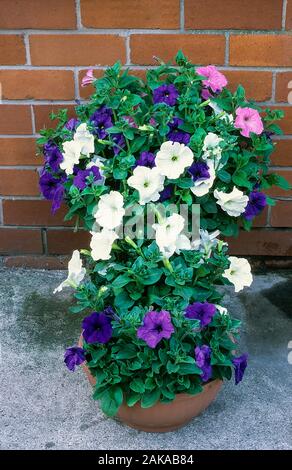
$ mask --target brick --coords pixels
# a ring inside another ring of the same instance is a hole
[[[23,196],[21,195],[30,196],[34,196],[39,194],[38,181],[39,178],[36,170],[28,170],[6,169],[0,169],[0,194],[4,195]]]
[[[75,111],[74,105],[57,105],[53,104],[51,105],[34,105],[33,107],[35,118],[35,124],[37,132],[44,127],[49,128],[53,128],[57,125],[58,121],[57,119],[51,120],[50,115],[52,112],[56,114],[63,109],[68,109],[68,118],[74,117],[76,116]]]
[[[89,246],[91,235],[87,232],[81,231],[74,233],[73,231],[65,230],[48,230],[47,235],[48,246],[48,250],[49,254],[71,254],[74,249],[88,248]]]
[[[141,29],[145,28],[154,29],[174,29],[179,28],[180,22],[180,4],[179,0],[143,0],[143,6],[137,5],[137,0],[81,0],[81,11],[82,23],[84,27],[104,28],[108,28],[112,29],[117,28],[134,28]]]
[[[252,99],[258,101],[266,101],[271,99],[272,91],[272,73],[270,72],[239,71],[226,71],[222,71],[228,80],[228,88],[234,92],[240,83],[245,89],[247,98]]]
[[[256,229],[251,232],[241,232],[238,238],[228,239],[230,255],[255,256],[292,256],[292,231],[288,231],[259,229],[259,230]]]
[[[15,229],[0,227],[0,254],[26,254],[32,253],[41,254],[43,251],[41,234],[41,230]]]
[[[282,7],[282,0],[265,0],[263,9],[263,0],[224,0],[224,3],[220,3],[216,0],[185,0],[185,25],[186,29],[224,29],[271,30],[281,29]]]
[[[2,98],[7,99],[26,99],[67,100],[75,99],[74,78],[73,71],[57,70],[0,70],[0,81],[2,85]]]
[[[254,218],[253,225],[253,227],[265,227],[267,224],[268,208],[266,207],[261,213],[261,214]]]
[[[64,222],[64,217],[67,211],[66,207],[62,206],[54,215],[51,212],[51,202],[44,200],[3,200],[3,217],[5,225],[37,226],[69,226],[75,223],[71,221]]]
[[[26,55],[23,37],[22,35],[0,35],[0,65],[20,65],[26,63]],[[2,13],[1,17],[5,16]]]
[[[292,140],[277,140],[279,141],[275,141],[276,145],[275,150],[271,156],[271,161],[273,165],[280,166],[292,166]]]
[[[8,268],[29,268],[36,269],[59,270],[67,270],[69,258],[69,256],[63,256],[59,257],[55,256],[46,256],[42,255],[36,256],[24,255],[26,256],[8,256],[4,257],[3,261],[3,265]]]
[[[278,200],[276,206],[272,206],[271,215],[271,225],[274,227],[292,227],[292,201],[284,201]]]
[[[292,30],[292,4],[291,0],[288,0],[287,4],[286,13],[286,24],[285,26],[287,31]]]
[[[292,72],[280,72],[282,73],[277,73],[276,78],[276,101],[284,102],[288,102],[288,98],[291,105],[292,103]]]
[[[281,197],[282,196],[287,197],[292,196],[292,189],[288,190],[284,190],[276,186],[274,186],[269,190],[267,192],[269,195],[274,197],[275,196]],[[288,170],[276,170],[275,173],[282,176],[292,185],[292,171]]]
[[[2,14],[0,18],[0,29],[24,29],[28,28],[35,29],[68,29],[75,28],[76,24],[75,4],[75,0],[52,0],[48,1],[30,0],[1,0],[1,6]]]
[[[30,41],[31,59],[33,65],[78,65],[82,66],[99,65],[111,65],[118,60],[124,63],[126,59],[125,38],[117,35],[107,35],[103,34],[99,35],[64,35],[60,34],[58,35],[34,35],[30,36]]]
[[[18,134],[23,135],[32,133],[31,111],[29,106],[11,105],[4,105],[0,104],[0,134],[5,134],[9,135]]]
[[[192,35],[194,34],[186,35],[181,34],[173,35],[168,34],[158,35],[140,35],[132,35],[130,39],[131,51],[131,60],[133,64],[147,65],[156,64],[152,56],[156,56],[165,61],[169,61],[173,59],[179,49],[182,49],[189,60],[197,64],[224,64],[225,38],[223,35]]]
[[[86,74],[87,69],[79,71],[78,77],[79,85],[79,89],[80,97],[86,99],[88,99],[95,91],[95,89],[93,85],[87,85],[86,87],[82,87],[81,84],[83,78]],[[94,70],[94,76],[97,78],[99,78],[104,75],[104,70]]]
[[[35,139],[31,138],[0,138],[0,165],[31,165],[40,164],[40,160],[36,157],[36,144]]]
[[[275,35],[256,34],[252,35],[230,35],[230,65],[259,66],[292,66],[292,54],[289,53],[292,47],[292,35]]]

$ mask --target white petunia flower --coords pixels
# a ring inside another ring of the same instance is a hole
[[[101,195],[98,203],[96,212],[94,214],[97,223],[102,227],[106,228],[110,230],[115,228],[121,225],[125,210],[123,206],[124,201],[122,194],[117,191],[110,191],[110,193],[103,195]]]
[[[106,260],[110,259],[112,246],[115,240],[118,239],[118,235],[112,230],[108,230],[107,228],[103,228],[101,232],[92,232],[92,238],[90,243],[91,253],[92,258],[96,261],[101,260]]]
[[[190,166],[193,162],[193,153],[190,148],[184,145],[177,142],[167,141],[162,144],[156,156],[155,160],[156,166],[162,175],[166,176],[170,179],[175,179],[179,178],[186,168]]]
[[[222,316],[227,315],[228,315],[228,311],[227,308],[222,306],[218,304],[215,304],[216,309],[217,309]]]
[[[193,241],[191,245],[191,249],[195,250],[199,250],[205,254],[207,258],[210,257],[213,248],[217,246],[218,242],[219,241],[217,237],[221,234],[219,230],[217,230],[212,233],[210,233],[206,230],[200,229],[200,233],[199,231],[200,236],[197,240]]]
[[[214,164],[212,160],[209,159],[205,162],[208,166],[209,178],[204,179],[202,178],[197,179],[194,183],[194,186],[190,188],[193,194],[199,197],[206,195],[209,191],[213,185],[214,181],[216,177],[215,171]]]
[[[214,196],[217,200],[217,204],[220,205],[223,211],[227,212],[227,214],[234,217],[238,217],[242,213],[243,213],[248,203],[249,199],[243,192],[239,190],[235,186],[230,193],[226,193],[222,191],[214,190]]]
[[[153,224],[152,226],[155,231],[155,239],[161,253],[167,258],[173,255],[175,251],[179,252],[180,249],[190,249],[190,243],[186,236],[180,233],[183,231],[185,220],[181,215],[177,214],[173,214],[157,224]]]
[[[230,262],[230,267],[224,271],[223,276],[229,280],[235,287],[235,292],[239,292],[246,286],[250,286],[252,282],[253,278],[251,272],[251,267],[247,259],[231,256],[228,258]]]
[[[155,202],[159,199],[160,195],[159,193],[164,189],[163,185],[165,177],[161,175],[160,171],[156,167],[152,168],[145,167],[141,166],[137,166],[133,172],[133,176],[129,177],[127,181],[129,186],[135,188],[139,193],[139,204],[143,205],[151,201]]]
[[[204,140],[203,149],[202,148],[203,152],[202,158],[204,159],[215,158],[216,161],[220,160],[221,156],[222,150],[219,144],[223,141],[223,139],[217,135],[213,133],[209,132],[205,138]]]
[[[218,104],[211,100],[209,104],[209,106],[213,109],[214,113],[216,116],[220,114],[220,119],[225,121],[230,124],[233,123],[234,119],[233,115],[231,114],[226,113],[223,109],[218,106]]]
[[[81,153],[89,158],[89,154],[94,153],[94,136],[88,131],[86,123],[83,123],[78,126],[74,135],[74,141],[79,142],[81,145]]]
[[[74,250],[71,258],[68,264],[68,274],[67,279],[60,284],[54,291],[53,293],[60,292],[65,287],[72,287],[76,288],[80,283],[83,279],[86,273],[86,269],[82,267],[82,261],[80,257],[80,254],[78,250]]]
[[[72,141],[67,141],[63,143],[63,160],[60,164],[60,168],[65,171],[67,175],[69,175],[73,174],[73,171],[74,165],[79,163],[79,161],[81,154],[82,145],[78,141],[70,140]]]

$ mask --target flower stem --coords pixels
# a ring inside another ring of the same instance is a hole
[[[163,258],[163,263],[166,268],[172,273],[174,272],[174,270],[171,264],[171,263],[168,258]]]

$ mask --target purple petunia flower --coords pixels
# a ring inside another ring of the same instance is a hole
[[[140,156],[136,161],[134,168],[138,166],[143,166],[147,167],[152,168],[155,166],[155,156],[154,154],[150,152],[145,151],[141,153]]]
[[[168,185],[164,187],[164,188],[160,193],[160,197],[158,202],[163,202],[170,198],[173,194],[173,187],[172,185]]]
[[[186,309],[185,310],[185,314],[186,318],[192,319],[196,319],[200,320],[200,325],[202,328],[209,324],[212,320],[212,319],[216,312],[216,309],[215,305],[207,302],[202,303],[200,302],[195,302],[195,303],[188,305]]]
[[[134,128],[138,128],[138,127],[133,117],[131,116],[123,116],[123,119],[127,122],[130,127]]]
[[[248,356],[247,354],[244,354],[240,356],[233,359],[232,362],[234,366],[235,372],[235,384],[237,385],[242,380],[245,370],[247,366],[247,362]]]
[[[174,328],[171,322],[171,314],[167,311],[163,310],[159,312],[155,311],[149,311],[144,317],[143,322],[143,326],[139,327],[137,331],[137,337],[145,341],[150,348],[155,348],[160,341],[164,338],[169,339],[174,331]]]
[[[65,125],[66,126],[64,127],[70,131],[75,131],[75,130],[79,123],[79,120],[75,118],[70,118],[72,119],[69,119]]]
[[[106,129],[113,126],[112,117],[112,110],[103,105],[96,111],[90,116],[90,120],[94,128],[93,133],[97,135],[99,139],[103,139],[108,135]]]
[[[98,181],[98,180],[102,179],[99,168],[96,166],[91,166],[93,167],[83,170],[79,170],[74,178],[73,183],[78,189],[82,190],[86,188],[87,180],[87,179],[91,174],[94,178],[94,182]]]
[[[178,91],[174,85],[172,84],[166,85],[168,84],[164,84],[154,89],[153,94],[153,100],[155,104],[160,103],[164,103],[170,106],[175,106],[177,99],[179,95]]]
[[[68,369],[73,372],[75,371],[75,367],[81,364],[85,361],[85,352],[82,348],[78,347],[69,347],[71,348],[67,348],[64,354],[64,361]]]
[[[256,191],[252,191],[249,195],[249,201],[245,209],[245,211],[243,215],[246,220],[251,220],[256,216],[261,213],[267,204],[266,197],[264,193]]]
[[[211,378],[212,374],[211,357],[211,349],[208,345],[204,345],[202,346],[197,346],[195,349],[195,358],[197,365],[202,369],[202,373],[201,376],[203,383],[207,381]]]
[[[111,320],[109,316],[102,312],[94,312],[87,317],[85,317],[82,323],[83,330],[83,337],[87,343],[91,344],[92,343],[107,343],[111,339],[112,335],[112,329]]]
[[[63,200],[64,194],[64,189],[63,185],[64,181],[64,178],[58,179],[52,176],[49,172],[43,171],[41,174],[39,181],[40,190],[44,197],[49,200],[52,200],[52,213],[54,214],[60,207]]]
[[[191,136],[190,135],[190,134],[180,129],[179,130],[179,126],[183,125],[184,121],[178,117],[174,117],[172,121],[168,123],[168,127],[170,128],[169,134],[168,132],[167,137],[170,141],[177,142],[187,145],[190,141]]]
[[[195,162],[189,167],[188,172],[191,174],[193,181],[204,180],[208,178],[210,178],[209,168],[207,164],[204,162],[199,161]]]
[[[117,134],[112,134],[112,139],[115,144],[118,144],[113,146],[113,150],[115,155],[118,155],[121,149],[119,149],[124,147],[126,143],[123,134],[119,133]]]
[[[53,142],[52,141],[48,141],[44,146],[43,150],[46,161],[46,162],[54,172],[58,172],[60,170],[59,166],[63,159],[62,153],[61,152],[57,145]]]

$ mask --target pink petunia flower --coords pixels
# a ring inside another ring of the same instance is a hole
[[[82,79],[81,86],[84,87],[93,83],[96,79],[93,75],[93,69],[89,69],[86,73],[86,74]]]
[[[240,107],[236,109],[236,118],[234,123],[234,127],[240,129],[240,133],[245,137],[249,137],[251,132],[258,135],[263,132],[264,128],[262,120],[258,111],[252,108],[247,107],[243,108]]]
[[[226,77],[220,72],[218,70],[215,66],[210,65],[205,67],[200,67],[196,70],[197,74],[198,74],[203,76],[207,78],[201,82],[205,88],[210,88],[214,93],[219,92],[223,91],[222,90],[227,84],[228,83]]]

